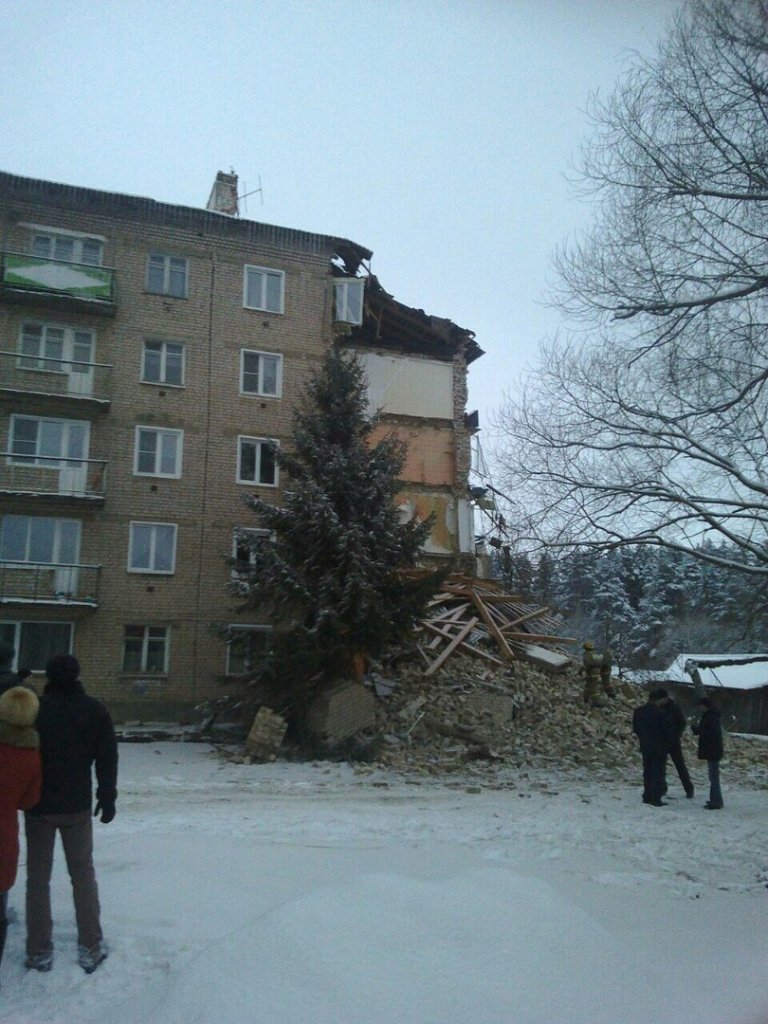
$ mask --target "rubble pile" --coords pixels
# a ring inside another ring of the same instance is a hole
[[[595,708],[583,701],[584,677],[573,663],[561,673],[550,673],[518,660],[497,668],[455,652],[449,662],[428,677],[416,661],[399,667],[397,671],[374,671],[368,678],[378,696],[376,730],[383,740],[378,762],[403,772],[437,775],[459,771],[474,774],[495,774],[499,768],[545,768],[584,772],[607,771],[614,777],[638,778],[639,751],[631,726],[633,709],[645,700],[645,691],[614,679],[614,695]],[[748,775],[752,784],[768,786],[768,743],[728,738],[726,757],[729,769]],[[696,738],[687,730],[682,742],[687,762],[696,765]]]
[[[512,662],[502,667],[488,667],[469,657],[454,656],[448,664],[427,678],[417,664],[402,668],[395,677],[373,676],[373,684],[380,696],[377,711],[377,731],[385,738],[381,761],[396,768],[421,768],[436,773],[465,767],[470,763],[506,762],[518,766],[622,766],[636,755],[636,742],[631,731],[631,711],[641,698],[627,696],[621,687],[604,708],[587,708],[582,699],[584,680],[575,667],[554,675],[522,662]]]

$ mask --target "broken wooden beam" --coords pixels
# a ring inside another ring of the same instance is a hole
[[[499,628],[494,621],[488,610],[484,605],[479,595],[475,595],[475,605],[492,634],[497,641],[503,655],[509,660],[514,660],[515,656],[506,639]]]
[[[439,668],[450,655],[462,642],[475,627],[478,622],[478,618],[472,617],[451,641],[430,666],[426,671],[425,675],[431,675]]]

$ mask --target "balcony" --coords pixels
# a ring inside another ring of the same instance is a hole
[[[7,451],[0,454],[5,456],[5,461],[0,463],[0,495],[33,495],[51,499],[62,499],[103,504],[105,497],[107,466],[107,460],[85,459],[35,455],[23,456]]]
[[[71,413],[75,405],[80,409],[90,407],[96,411],[108,409],[111,399],[112,365],[65,358],[55,358],[33,355],[27,355],[8,350],[0,350],[0,398],[8,398],[16,402],[23,398],[25,406],[41,404],[40,411],[50,413],[51,409],[65,408]]]
[[[78,564],[62,564],[19,562],[0,560],[0,604],[65,606],[79,606],[94,609],[98,604],[98,589],[101,566]]]
[[[70,311],[91,313],[112,318],[116,312],[116,271],[111,268],[63,261],[8,251],[0,253],[0,301]]]

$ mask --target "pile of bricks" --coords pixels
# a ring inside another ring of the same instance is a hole
[[[608,770],[617,777],[637,777],[639,758],[637,741],[632,731],[632,711],[647,698],[644,690],[614,680],[614,695],[601,707],[590,707],[583,700],[584,678],[575,664],[560,673],[548,673],[520,661],[498,668],[486,666],[472,657],[454,656],[451,661],[428,678],[418,663],[400,665],[395,673],[382,668],[368,678],[378,695],[375,730],[382,739],[379,762],[402,771],[439,775],[457,770],[493,774],[500,766],[522,768],[550,768],[580,771]],[[766,743],[727,737],[727,762],[757,785],[768,787]],[[683,740],[686,760],[696,764],[696,740],[687,729]]]

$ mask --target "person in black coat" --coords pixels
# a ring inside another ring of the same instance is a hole
[[[95,816],[100,813],[102,823],[112,822],[116,812],[118,752],[112,720],[105,706],[86,693],[79,679],[79,663],[70,655],[56,655],[46,664],[47,683],[42,697],[36,725],[39,733],[43,778],[40,802],[24,815],[27,844],[27,968],[43,971],[51,970],[53,954],[50,883],[56,834],[60,834],[72,886],[78,935],[78,963],[89,974],[107,957],[100,922],[100,907],[93,858],[92,805],[92,768],[97,780]]]
[[[633,732],[638,736],[643,762],[643,802],[655,806],[666,806],[662,798],[665,788],[665,770],[667,754],[667,739],[661,703],[665,696],[665,691],[654,690],[649,693],[647,702],[634,710],[632,726]]]
[[[666,690],[659,688],[658,693],[666,695],[660,705],[664,721],[667,750],[668,755],[672,760],[687,798],[691,799],[694,795],[694,787],[684,759],[681,741],[686,727],[686,718],[680,706],[668,695]]]
[[[724,750],[722,729],[720,712],[708,697],[701,697],[696,702],[703,712],[698,723],[692,727],[694,734],[698,736],[698,758],[707,761],[710,786],[709,800],[704,806],[708,810],[722,809],[724,805],[721,789],[719,769]]]

